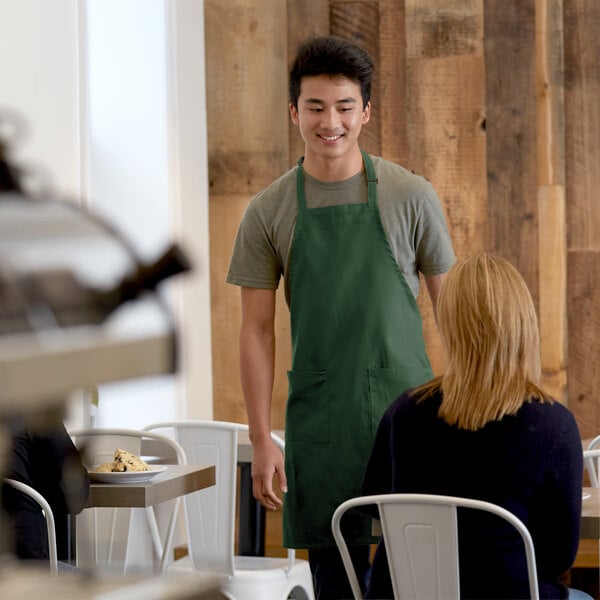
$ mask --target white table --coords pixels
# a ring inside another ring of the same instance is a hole
[[[146,508],[147,517],[155,547],[159,557],[159,573],[164,573],[169,560],[169,554],[176,521],[173,515],[170,519],[166,539],[169,543],[162,544],[153,507],[163,502],[177,499],[183,496],[215,485],[216,471],[214,466],[182,465],[166,465],[166,469],[148,481],[133,483],[91,483],[86,508]],[[78,550],[78,564],[98,563],[98,544],[96,540],[93,551],[80,552],[82,545]],[[90,539],[97,540],[96,523],[89,533]],[[75,539],[75,531],[70,539]],[[107,539],[112,539],[113,534]]]
[[[147,507],[191,493],[215,485],[215,466],[204,467],[195,465],[168,465],[165,471],[157,475],[147,482],[135,483],[92,483],[86,508],[99,507],[127,507],[131,508],[140,507]]]

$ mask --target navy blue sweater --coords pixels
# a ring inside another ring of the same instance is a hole
[[[437,416],[442,394],[418,402],[406,392],[392,404],[381,420],[363,482],[363,494],[400,493],[431,493],[482,499],[502,506],[520,518],[528,528],[534,541],[541,598],[568,598],[568,590],[558,579],[573,563],[578,548],[582,493],[582,445],[577,425],[571,412],[559,403],[526,402],[516,415],[489,423],[475,433],[450,426]],[[512,527],[497,518],[462,509],[459,513],[459,539],[461,598],[529,598],[524,550],[518,534]],[[380,544],[375,555],[368,598],[393,598],[384,546]]]

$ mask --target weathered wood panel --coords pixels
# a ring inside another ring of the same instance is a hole
[[[554,398],[568,405],[567,385],[567,268],[565,208],[565,195],[563,186],[556,185],[540,186],[538,193],[539,231],[538,255],[539,259],[539,319],[542,373],[542,385]]]
[[[594,0],[564,0],[565,121],[568,269],[568,373],[569,407],[575,414],[584,437],[591,437],[600,433],[600,205],[598,199],[600,182],[600,4]]]
[[[207,103],[207,120],[210,192],[217,194],[255,193],[267,185],[284,171],[288,162],[288,140],[284,133],[288,126],[286,64],[287,41],[286,30],[281,26],[286,20],[286,6],[284,1],[260,0],[205,0]]]
[[[483,19],[480,2],[453,0],[437,1],[407,0],[405,4],[406,26],[406,100],[408,160],[407,167],[430,180],[439,195],[446,213],[457,257],[483,250],[487,216],[485,167],[486,162],[485,102],[484,93]],[[419,299],[428,351],[435,373],[442,372],[445,362],[445,356],[427,295],[424,291]]]
[[[568,252],[568,286],[569,290],[568,309],[570,317],[568,350],[569,356],[569,407],[575,415],[583,438],[590,438],[600,434],[600,344],[598,340],[600,329],[600,251],[573,251]]]
[[[379,103],[377,110],[380,116],[380,145],[379,152],[387,159],[402,165],[408,165],[407,112],[406,54],[406,39],[404,3],[396,0],[382,0],[379,4],[380,21],[379,26],[379,61],[376,74],[379,94]]]
[[[214,419],[247,422],[239,372],[239,331],[241,322],[240,299],[239,288],[227,284],[225,280],[237,228],[248,202],[248,195],[221,195],[211,194],[210,200],[211,248],[210,270],[211,292],[213,383],[214,403],[213,401]]]
[[[239,328],[241,316],[238,287],[226,285],[225,280],[234,238],[244,210],[251,197],[288,168],[287,52],[286,5],[285,0],[229,0],[225,3],[214,0],[205,0],[206,58],[210,210],[211,284],[214,409],[215,418],[247,422],[239,377]],[[282,386],[286,369],[276,382],[276,391]],[[281,426],[284,420],[278,416],[274,426]]]
[[[488,239],[487,249],[508,259],[518,268],[529,286],[537,307],[538,301],[538,255],[537,250],[538,228],[537,194],[536,75],[535,0],[508,2],[501,0],[485,0],[484,5],[486,76],[486,107],[488,202]]]
[[[555,185],[564,186],[565,178],[564,67],[563,10],[563,0],[535,0],[536,42],[536,80],[538,104],[537,119],[538,184],[542,186]]]
[[[600,249],[600,203],[598,199],[600,187],[600,3],[595,0],[564,0],[566,126],[566,157],[568,208],[567,216],[569,249]]]
[[[542,383],[551,395],[564,403],[568,402],[566,385],[567,381],[566,361],[567,346],[567,296],[566,283],[567,273],[565,173],[564,160],[564,90],[563,67],[562,0],[536,0],[537,128],[539,244],[538,249],[539,279],[539,323],[541,339]]]

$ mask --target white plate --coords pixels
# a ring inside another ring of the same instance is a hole
[[[167,466],[155,465],[150,467],[150,471],[136,471],[114,472],[95,472],[89,469],[88,474],[91,482],[98,483],[108,483],[112,484],[123,483],[139,483],[148,481],[158,474],[166,470]]]
[[[591,494],[589,493],[583,493],[582,495],[582,499],[585,500],[590,498],[591,496]]]

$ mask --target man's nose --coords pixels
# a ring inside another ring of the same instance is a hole
[[[337,127],[340,121],[338,112],[334,108],[325,110],[321,114],[321,126],[325,129],[333,129]]]

